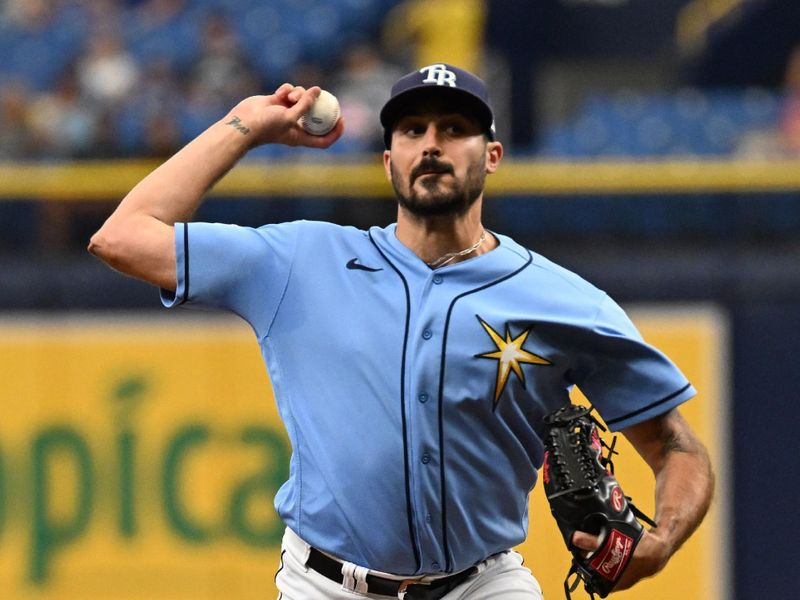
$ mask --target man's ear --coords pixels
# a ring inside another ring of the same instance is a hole
[[[383,161],[385,172],[387,179],[391,182],[392,179],[391,174],[391,150],[385,150],[383,154]]]
[[[486,148],[486,170],[487,174],[493,174],[497,169],[502,159],[504,152],[503,145],[499,142],[488,142]]]

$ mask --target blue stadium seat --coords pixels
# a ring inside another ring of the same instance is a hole
[[[652,157],[691,154],[708,156],[729,154],[735,151],[742,136],[749,131],[775,125],[780,109],[780,95],[763,89],[702,91],[684,88],[676,93],[661,93],[637,94],[626,92],[610,95],[593,95],[588,97],[576,116],[570,122],[557,124],[545,130],[533,153],[543,156],[586,157],[628,155]]]

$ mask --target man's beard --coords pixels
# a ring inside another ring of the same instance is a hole
[[[442,174],[448,173],[454,178],[453,167],[434,159],[425,159],[409,174],[408,193],[403,192],[400,176],[391,164],[391,175],[392,183],[399,205],[414,215],[420,217],[447,216],[445,215],[459,216],[465,214],[483,192],[486,175],[484,165],[476,162],[468,168],[465,180],[438,191],[446,186],[440,182],[441,175],[429,175],[422,181],[422,185],[428,192],[426,199],[422,200],[413,185],[422,172],[433,170]]]

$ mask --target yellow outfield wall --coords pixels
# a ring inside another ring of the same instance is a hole
[[[691,157],[663,160],[575,160],[567,162],[505,158],[499,171],[487,179],[487,193],[491,196],[598,194],[673,194],[779,192],[800,190],[800,159],[766,160],[732,160]],[[210,192],[211,196],[247,198],[299,197],[394,198],[378,154],[345,158],[320,154],[299,154],[294,158],[275,160],[245,159],[229,172]],[[107,201],[120,199],[160,163],[152,160],[99,160],[43,163],[18,163],[0,162],[0,201],[24,199],[66,202]]]
[[[272,508],[273,496],[288,474],[288,443],[276,411],[255,338],[247,325],[234,318],[171,316],[144,319],[120,317],[6,318],[0,321],[0,583],[1,597],[13,600],[251,600],[276,597],[273,580],[279,561],[278,543],[283,529]],[[724,388],[725,322],[710,308],[635,311],[635,320],[647,337],[674,357],[703,394],[687,406],[685,414],[708,442],[725,483]],[[722,493],[707,522],[662,575],[619,598],[656,600],[662,598],[724,599],[727,544],[721,532],[727,509]],[[532,539],[520,548],[542,583],[549,599],[562,597],[561,582],[568,566],[568,555],[537,488],[532,496]],[[617,467],[624,489],[646,510],[652,510],[651,478],[631,451],[624,450]]]

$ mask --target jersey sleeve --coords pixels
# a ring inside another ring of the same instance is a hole
[[[641,335],[624,311],[612,300],[606,296],[601,305],[594,322],[590,338],[580,353],[578,375],[576,383],[612,430],[617,431],[662,414],[693,397],[697,393],[684,375],[670,359],[657,349],[645,342]]]
[[[253,328],[259,337],[265,336],[280,303],[291,271],[297,240],[298,223],[268,225],[257,229],[217,223],[175,223],[175,237],[177,289],[173,292],[161,289],[161,302],[168,308],[184,305],[191,307],[220,309],[230,311],[244,318]]]

